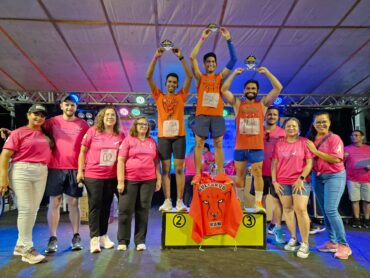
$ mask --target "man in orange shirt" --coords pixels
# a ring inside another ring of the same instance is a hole
[[[204,55],[203,59],[203,63],[206,73],[202,74],[198,65],[197,56],[202,45],[212,32],[209,28],[203,30],[202,35],[192,51],[190,57],[193,73],[197,82],[198,100],[197,100],[195,124],[194,131],[196,139],[195,158],[196,174],[193,179],[193,184],[199,182],[201,172],[202,150],[205,142],[210,132],[214,142],[215,152],[215,159],[217,167],[217,174],[224,174],[224,156],[222,146],[223,136],[225,132],[225,121],[223,117],[223,110],[224,106],[220,90],[222,82],[230,73],[237,60],[234,46],[231,41],[231,37],[230,33],[227,29],[222,27],[220,30],[222,37],[226,40],[230,55],[230,60],[224,69],[220,73],[216,74],[217,60],[215,53],[211,52]]]
[[[229,104],[233,105],[236,116],[236,141],[234,153],[234,157],[237,176],[236,186],[240,188],[244,188],[245,184],[246,169],[249,161],[251,164],[251,172],[254,178],[255,194],[255,205],[256,211],[260,211],[265,212],[262,202],[264,184],[262,176],[262,165],[264,158],[264,139],[263,126],[264,116],[268,107],[274,102],[282,90],[282,86],[278,79],[265,67],[261,67],[257,69],[257,73],[264,74],[269,79],[273,88],[268,94],[259,101],[256,100],[259,90],[259,83],[255,80],[248,80],[244,85],[244,93],[246,100],[242,101],[234,96],[233,93],[228,90],[235,77],[245,70],[241,68],[237,68],[225,82],[220,90]]]
[[[176,211],[186,211],[187,209],[183,202],[183,197],[185,180],[184,171],[184,162],[186,146],[185,136],[184,115],[184,108],[191,83],[192,77],[192,73],[179,48],[172,48],[172,52],[180,61],[184,69],[186,76],[183,87],[176,94],[179,79],[177,73],[169,73],[166,78],[166,87],[167,93],[161,92],[157,86],[153,78],[153,74],[157,59],[161,57],[164,52],[164,48],[158,48],[148,68],[146,78],[152,93],[152,95],[156,102],[158,113],[158,144],[159,156],[161,161],[163,189],[165,197],[165,201],[159,209],[161,211],[172,211],[172,204],[170,190],[170,177],[171,155],[174,154],[174,164],[176,177],[177,193]]]

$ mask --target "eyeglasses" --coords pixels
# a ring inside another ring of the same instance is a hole
[[[147,123],[137,123],[136,125],[142,126],[146,126],[146,127],[150,125]]]
[[[266,142],[269,142],[270,140],[270,132],[266,132],[265,137],[266,138],[264,138]]]
[[[328,121],[318,121],[313,124],[317,125],[323,125],[328,124]]]

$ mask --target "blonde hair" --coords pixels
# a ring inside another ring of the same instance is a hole
[[[137,137],[138,137],[138,134],[136,126],[137,126],[139,120],[144,119],[146,120],[148,124],[148,128],[146,133],[145,136],[146,138],[150,137],[150,126],[148,121],[146,117],[142,116],[139,116],[141,117],[135,118],[133,125],[131,127],[129,132],[130,136]]]
[[[108,109],[112,109],[115,113],[116,117],[116,122],[113,127],[113,131],[117,136],[120,132],[120,123],[119,116],[117,112],[113,106],[106,106],[98,112],[96,119],[96,128],[99,132],[103,133],[105,131],[104,118],[105,114]]]

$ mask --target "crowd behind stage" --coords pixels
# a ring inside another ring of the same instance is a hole
[[[145,116],[136,117],[127,135],[120,131],[120,118],[113,106],[107,106],[99,111],[94,126],[89,127],[85,121],[75,116],[78,103],[70,94],[63,97],[60,104],[62,114],[47,119],[47,110],[43,104],[35,103],[28,109],[26,125],[12,131],[2,128],[1,133],[6,140],[0,157],[0,190],[3,195],[10,189],[14,191],[18,213],[17,225],[18,237],[13,253],[26,263],[35,264],[44,261],[46,257],[33,248],[32,233],[40,203],[44,195],[50,197],[47,216],[50,235],[45,251],[46,255],[57,252],[58,246],[57,234],[63,193],[67,196],[70,223],[74,234],[71,243],[71,250],[81,250],[79,199],[85,186],[88,195],[90,242],[90,253],[100,253],[102,248],[110,249],[117,245],[117,250],[124,251],[128,249],[131,241],[131,221],[135,216],[135,229],[133,240],[137,251],[146,250],[145,240],[147,235],[149,210],[154,192],[162,189],[165,197],[164,203],[160,206],[159,211],[188,211],[188,203],[183,201],[184,189],[201,182],[202,170],[211,171],[215,178],[234,185],[234,189],[242,203],[248,164],[253,178],[252,193],[255,197],[255,211],[265,213],[264,200],[268,193],[273,197],[273,233],[277,242],[284,244],[284,249],[293,252],[300,258],[308,258],[310,253],[309,239],[310,223],[307,207],[310,192],[314,191],[323,215],[329,241],[315,248],[322,252],[332,252],[337,259],[348,259],[352,253],[338,208],[342,196],[347,183],[354,214],[353,226],[370,228],[370,147],[364,144],[364,133],[360,130],[353,130],[351,138],[352,144],[345,147],[341,137],[331,131],[331,115],[326,111],[318,112],[313,117],[307,137],[300,136],[301,122],[295,117],[287,118],[282,127],[278,127],[279,110],[271,106],[283,88],[277,77],[266,67],[257,67],[249,63],[247,68],[268,79],[272,88],[265,97],[258,99],[259,85],[258,80],[246,80],[244,87],[244,97],[240,99],[229,90],[235,77],[242,74],[246,69],[240,68],[233,69],[237,60],[235,48],[228,30],[222,26],[219,30],[231,58],[221,71],[217,71],[217,55],[210,51],[199,61],[198,54],[203,44],[214,32],[209,28],[204,29],[190,55],[190,68],[180,48],[157,48],[149,64],[146,77],[158,114],[158,142],[150,136],[150,124]],[[223,137],[226,130],[223,114],[224,100],[234,107],[236,134],[233,158],[236,176],[235,182],[224,173]],[[197,84],[197,99],[194,129],[195,145],[191,154],[186,157],[186,134],[184,124],[184,109],[193,76]],[[185,79],[180,86],[178,73],[168,73],[163,93],[152,77],[158,60],[169,52],[176,56],[185,73]],[[119,202],[117,244],[107,236],[110,209],[114,194],[118,194]],[[170,177],[172,156],[176,180],[176,193],[175,208],[172,207]],[[209,137],[213,139],[214,155],[202,153],[207,147],[205,140]],[[281,221],[283,214],[291,237],[286,241],[282,232]],[[360,219],[360,202],[364,218]],[[298,241],[297,223],[301,241]],[[203,65],[204,71],[200,70],[199,62]]]

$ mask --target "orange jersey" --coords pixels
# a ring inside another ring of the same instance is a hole
[[[263,129],[264,114],[262,102],[258,101],[259,102],[241,102],[236,118],[236,139],[235,150],[259,150],[264,149],[264,142],[263,138],[264,134]]]
[[[196,109],[196,115],[223,116],[223,112],[224,104],[222,98],[221,90],[222,80],[222,74],[212,75],[205,75],[201,74],[197,89],[198,93],[198,97]]]
[[[192,239],[199,244],[202,240],[204,236],[209,236],[219,234],[227,234],[234,238],[235,238],[243,217],[243,213],[241,209],[239,201],[238,201],[232,185],[223,181],[213,178],[208,175],[203,175],[200,180],[200,183],[194,185],[193,192],[193,199],[190,208],[189,215],[193,218]]]
[[[179,136],[185,136],[184,117],[184,108],[186,101],[188,93],[182,89],[176,94],[165,94],[156,87],[152,92],[152,96],[156,102],[158,113],[158,137],[165,137],[169,138]]]

